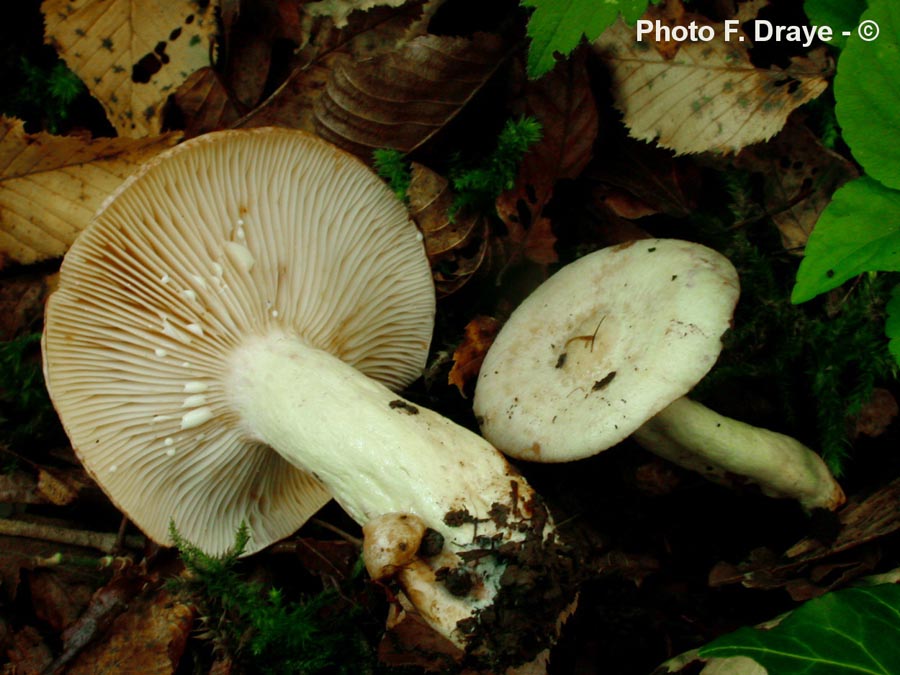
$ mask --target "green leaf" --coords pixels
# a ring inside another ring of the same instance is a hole
[[[855,31],[859,23],[860,16],[865,10],[867,6],[866,0],[805,0],[804,9],[812,25],[820,26],[828,26],[833,29],[834,37],[828,42],[832,45],[842,49],[848,39],[841,34],[845,31]]]
[[[774,675],[848,675],[854,673],[873,675],[897,675],[900,671],[900,586],[891,584],[849,589],[827,594],[806,603],[794,611],[776,626],[768,630],[744,628],[722,637],[700,649],[702,658],[746,656],[753,659]]]
[[[889,339],[889,350],[899,365],[900,363],[900,283],[893,288],[890,299],[886,307],[887,318],[885,326],[885,332]]]
[[[855,33],[848,41],[839,59],[835,79],[836,114],[845,140],[850,147],[854,156],[868,174],[888,187],[900,189],[900,97],[900,87],[896,86],[900,78],[900,4],[892,0],[872,0],[869,8],[862,16],[863,21],[875,21],[879,27],[879,36],[869,43]]]
[[[864,176],[846,184],[835,192],[831,202],[821,215],[807,243],[805,254],[798,271],[796,283],[790,299],[795,303],[804,302],[841,284],[848,279],[866,271],[900,271],[900,191],[889,189],[876,181]]]
[[[550,71],[553,67],[556,53],[566,56],[576,48],[583,37],[593,41],[622,14],[626,22],[633,23],[641,16],[648,6],[648,0],[519,0],[523,6],[535,8],[526,28],[531,41],[528,56],[528,74],[533,80]]]

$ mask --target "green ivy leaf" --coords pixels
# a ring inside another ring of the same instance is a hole
[[[900,671],[900,586],[891,584],[862,588],[853,588],[827,594],[806,603],[794,611],[776,626],[768,630],[744,628],[722,637],[700,649],[702,658],[746,656],[753,659],[773,674],[784,675],[897,675]]]
[[[791,298],[794,303],[804,302],[841,284],[852,277],[867,271],[900,271],[900,191],[890,189],[868,177],[864,176],[844,185],[835,192],[831,202],[821,215],[807,243],[804,258],[800,265]]]
[[[526,28],[531,41],[528,56],[528,74],[533,80],[553,69],[556,52],[566,56],[576,48],[583,37],[593,41],[622,14],[626,22],[633,23],[641,16],[648,6],[648,0],[520,0],[522,6],[535,8]]]
[[[866,0],[805,0],[804,9],[811,23],[818,26],[828,26],[832,28],[834,37],[828,43],[842,49],[848,39],[841,34],[845,31],[855,32],[860,20],[860,16],[866,9],[867,5]]]
[[[886,307],[887,318],[885,326],[885,332],[889,340],[889,350],[899,364],[900,362],[900,284],[893,288],[890,299]]]
[[[863,21],[872,20],[879,25],[879,36],[869,43],[856,34],[848,40],[838,62],[835,80],[836,115],[846,141],[857,159],[868,174],[888,187],[900,189],[900,90],[897,84],[900,79],[900,4],[892,0],[872,0],[869,8],[861,17]]]

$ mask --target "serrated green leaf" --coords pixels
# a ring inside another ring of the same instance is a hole
[[[633,23],[641,16],[648,6],[648,0],[520,0],[521,5],[535,9],[528,23],[527,31],[531,41],[528,54],[528,74],[533,80],[553,69],[556,52],[566,56],[576,48],[583,37],[593,42],[621,13],[626,22]]]
[[[828,26],[833,29],[834,37],[828,43],[842,49],[848,39],[841,34],[845,31],[855,31],[859,23],[861,14],[865,11],[867,4],[865,0],[805,0],[804,5],[805,12],[812,24],[818,26]]]
[[[864,176],[846,184],[835,192],[831,202],[821,215],[807,243],[804,258],[799,268],[791,299],[795,303],[804,302],[841,284],[848,279],[866,271],[900,271],[900,191],[889,189],[871,178]]]
[[[887,318],[885,326],[885,332],[889,340],[889,350],[899,365],[900,363],[900,284],[893,288],[890,299],[886,307]]]
[[[855,157],[869,175],[891,188],[900,189],[900,93],[897,83],[900,79],[900,4],[892,0],[872,0],[869,8],[861,17],[862,21],[875,21],[879,28],[878,38],[868,42],[856,33],[849,39],[839,59],[835,79],[836,115],[846,141]]]
[[[827,594],[806,603],[787,616],[780,624],[768,630],[744,628],[722,637],[700,649],[702,658],[746,656],[753,659],[774,675],[897,675],[900,671],[900,586],[891,584],[862,588],[848,589]]]

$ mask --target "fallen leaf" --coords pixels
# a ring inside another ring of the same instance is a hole
[[[322,94],[337,59],[349,57],[359,62],[396,49],[423,30],[422,19],[422,2],[412,1],[399,8],[375,8],[367,12],[352,13],[345,28],[337,29],[330,17],[312,17],[308,11],[301,14],[299,21],[300,32],[291,38],[300,46],[290,73],[264,101],[241,119],[238,126],[251,127],[275,125],[315,131],[314,103]]]
[[[162,107],[169,95],[194,71],[210,64],[211,41],[216,30],[215,3],[186,0],[110,0],[106,2],[87,0],[44,0],[41,8],[45,18],[46,40],[55,47],[70,69],[81,78],[93,96],[100,101],[120,136],[137,138],[160,133]]]
[[[767,549],[756,550],[742,564],[719,563],[710,571],[709,584],[713,587],[739,583],[748,588],[774,589],[785,588],[797,597],[808,598],[845,585],[850,581],[870,571],[881,555],[878,551],[861,547],[900,530],[900,479],[896,479],[864,499],[850,498],[839,514],[840,530],[832,542],[825,543],[813,538],[806,538],[796,543],[780,557]]]
[[[102,138],[92,140],[55,136],[46,133],[26,134],[22,121],[0,117],[0,207],[0,249],[11,261],[26,264],[61,256],[88,222],[105,199],[142,163],[179,140],[181,134],[173,133],[146,139]]]
[[[434,11],[437,3],[407,2],[398,8],[376,7],[370,11],[350,13],[345,27],[339,30],[328,17],[312,24],[301,38],[302,47],[293,72],[266,101],[239,121],[240,126],[282,125],[311,131],[370,162],[373,149],[390,148],[408,152],[420,146],[446,125],[488,80],[511,48],[498,36],[481,33],[468,38],[424,34],[428,13]]]
[[[900,411],[897,400],[889,390],[877,386],[872,392],[870,400],[865,403],[855,418],[854,434],[875,437],[882,435],[889,427]]]
[[[715,37],[710,41],[681,42],[673,57],[664,47],[662,54],[653,39],[635,41],[635,28],[619,20],[593,43],[593,48],[609,67],[616,107],[621,111],[632,136],[640,140],[653,141],[680,154],[714,151],[725,153],[735,152],[750,144],[767,140],[781,129],[792,111],[821,94],[828,87],[825,75],[831,66],[823,48],[812,52],[809,57],[794,57],[788,67],[755,68],[748,55],[749,37],[733,33],[726,43],[724,24],[714,24]],[[709,23],[698,15],[685,14],[681,22],[692,20],[704,25]],[[658,10],[651,8],[644,17],[653,21]]]
[[[448,383],[456,386],[463,398],[467,397],[465,390],[468,382],[477,376],[484,358],[500,327],[499,322],[491,316],[477,315],[466,325],[463,339],[453,354],[453,364],[448,377]]]
[[[413,162],[411,169],[411,179],[407,194],[409,201],[410,215],[422,231],[426,250],[439,297],[447,296],[460,289],[478,270],[484,261],[488,245],[487,223],[482,215],[464,212],[453,213],[454,194],[447,179],[423,165]]]
[[[0,287],[0,341],[6,341],[33,331],[40,326],[43,315],[44,303],[54,279],[36,272],[28,272],[4,279]],[[4,222],[4,217],[0,211],[0,223]]]
[[[4,673],[11,673],[11,675],[42,675],[52,661],[52,653],[37,630],[30,626],[26,626],[14,634],[12,644],[7,650],[8,665],[12,670],[4,669]]]
[[[509,247],[508,256],[514,260],[521,257],[543,264],[557,261],[554,246],[556,240],[550,220],[544,216],[544,209],[552,197],[555,185],[559,180],[576,178],[591,159],[593,147],[598,131],[598,114],[591,90],[584,50],[579,50],[568,60],[557,64],[552,71],[538,80],[527,82],[516,112],[536,118],[542,125],[542,138],[524,157],[513,189],[501,194],[496,201],[497,212],[507,227]]]
[[[83,650],[67,670],[67,675],[92,675],[103,672],[116,673],[120,675],[171,675],[176,671],[187,642],[194,618],[193,609],[177,600],[165,589],[139,595],[136,599],[130,599],[128,609],[115,619],[103,639]]]
[[[601,198],[620,216],[630,218],[640,213],[661,212],[680,219],[689,215],[696,209],[698,187],[703,183],[695,163],[674,156],[672,152],[648,143],[629,138],[622,133],[604,135],[596,149],[597,160],[589,166],[585,173],[590,181],[605,189],[594,195]],[[637,201],[627,205],[625,195]]]
[[[226,87],[219,73],[211,67],[205,67],[194,72],[175,92],[173,100],[183,116],[185,137],[189,138],[216,130],[228,128],[234,125],[242,116],[243,112]]]
[[[759,174],[762,180],[764,210],[780,231],[783,245],[787,251],[801,255],[810,233],[837,188],[860,174],[854,164],[841,155],[828,149],[806,126],[798,123],[789,123],[776,137],[767,143],[754,145],[744,149],[733,160],[737,168]]]
[[[52,504],[59,506],[64,506],[73,502],[78,497],[78,487],[67,481],[63,475],[57,475],[49,469],[43,468],[38,469],[38,476],[37,487],[39,494]]]
[[[308,10],[314,16],[327,16],[333,19],[336,28],[344,28],[348,23],[348,16],[355,11],[366,11],[378,6],[400,7],[409,0],[317,0],[308,4]]]
[[[35,569],[28,574],[28,585],[31,604],[36,617],[58,632],[70,625],[79,617],[89,602],[96,587],[77,582],[72,573],[60,573],[56,570],[42,569]]]

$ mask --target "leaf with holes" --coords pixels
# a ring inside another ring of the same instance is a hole
[[[89,0],[45,0],[42,5],[46,29],[46,40],[56,48],[71,70],[77,74],[103,106],[111,122],[121,136],[140,137],[156,134],[161,130],[161,112],[166,99],[192,72],[210,64],[211,40],[216,30],[215,3],[203,3],[187,0],[112,0],[103,3]]]

